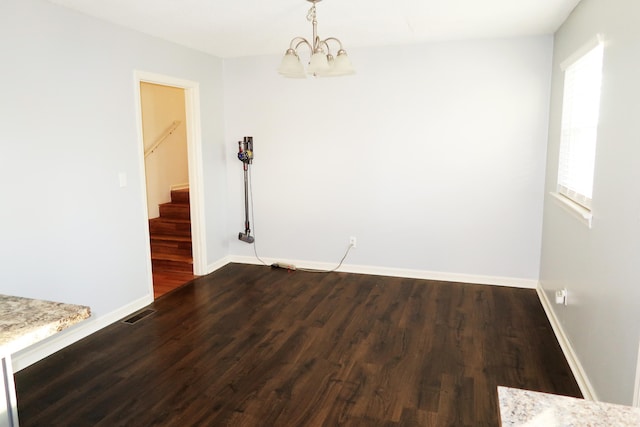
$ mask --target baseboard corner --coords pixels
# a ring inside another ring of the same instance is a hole
[[[588,400],[597,401],[598,399],[596,392],[588,378],[588,377],[562,326],[543,288],[542,282],[538,282],[536,289],[537,294],[559,344],[582,393],[584,398]]]
[[[207,274],[209,274],[225,266],[233,261],[232,257],[228,256],[226,256],[222,258],[211,263],[207,265]]]

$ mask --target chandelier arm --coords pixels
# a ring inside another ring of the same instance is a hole
[[[302,37],[296,37],[291,40],[290,45],[290,49],[297,51],[298,48],[302,45],[307,45],[311,51],[313,51],[313,47],[312,47],[311,43],[304,38]]]
[[[328,42],[330,41],[334,41],[337,42],[339,46],[339,50],[344,50],[343,47],[343,46],[340,40],[334,37],[329,37],[325,39],[321,42],[326,46],[328,50],[329,48]]]

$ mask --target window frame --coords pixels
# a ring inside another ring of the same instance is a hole
[[[563,89],[558,166],[556,186],[556,192],[551,192],[555,200],[561,202],[561,206],[581,220],[590,228],[592,216],[592,200],[591,196],[595,171],[595,161],[597,141],[597,133],[600,112],[604,56],[604,45],[602,36],[598,34],[577,50],[561,63],[560,67],[563,72]],[[575,66],[579,66],[595,49],[600,49],[599,56],[597,75],[599,84],[597,94],[590,94],[593,100],[597,98],[596,105],[592,105],[590,125],[585,127],[573,126],[576,119],[583,118],[574,108],[572,103],[577,97],[585,95],[585,92],[574,92],[568,93],[568,90],[579,88],[578,83],[568,88],[568,84],[574,84],[568,80],[577,76]],[[578,142],[579,132],[584,132],[584,128],[589,132],[587,136],[589,145],[593,147],[593,152],[587,151],[591,165],[587,164],[587,168],[591,181],[588,192],[581,193],[579,189],[570,187],[570,181],[575,178],[575,170],[571,169],[571,155],[575,153],[575,148]],[[573,142],[574,152],[570,151]],[[569,175],[573,170],[574,176]],[[592,122],[595,116],[595,123]]]

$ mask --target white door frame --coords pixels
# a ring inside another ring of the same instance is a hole
[[[636,407],[640,408],[640,343],[639,345],[637,357],[637,365],[636,369],[634,393],[632,405]]]
[[[184,89],[185,99],[186,125],[190,195],[190,205],[193,257],[194,275],[202,275],[207,274],[204,211],[201,123],[201,117],[199,91],[199,83],[160,74],[136,70],[134,74],[134,82],[138,138],[142,193],[144,197],[144,208],[147,239],[149,241],[149,233],[147,209],[147,197],[142,124],[142,109],[140,93],[140,83],[144,82]],[[147,245],[148,251],[148,280],[151,294],[153,295],[153,284],[150,245]]]

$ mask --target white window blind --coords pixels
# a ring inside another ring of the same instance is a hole
[[[591,210],[592,194],[600,100],[600,93],[602,76],[603,44],[598,41],[590,45],[588,50],[577,58],[573,57],[563,65],[565,72],[558,181],[558,193]],[[583,47],[579,53],[585,52]]]

